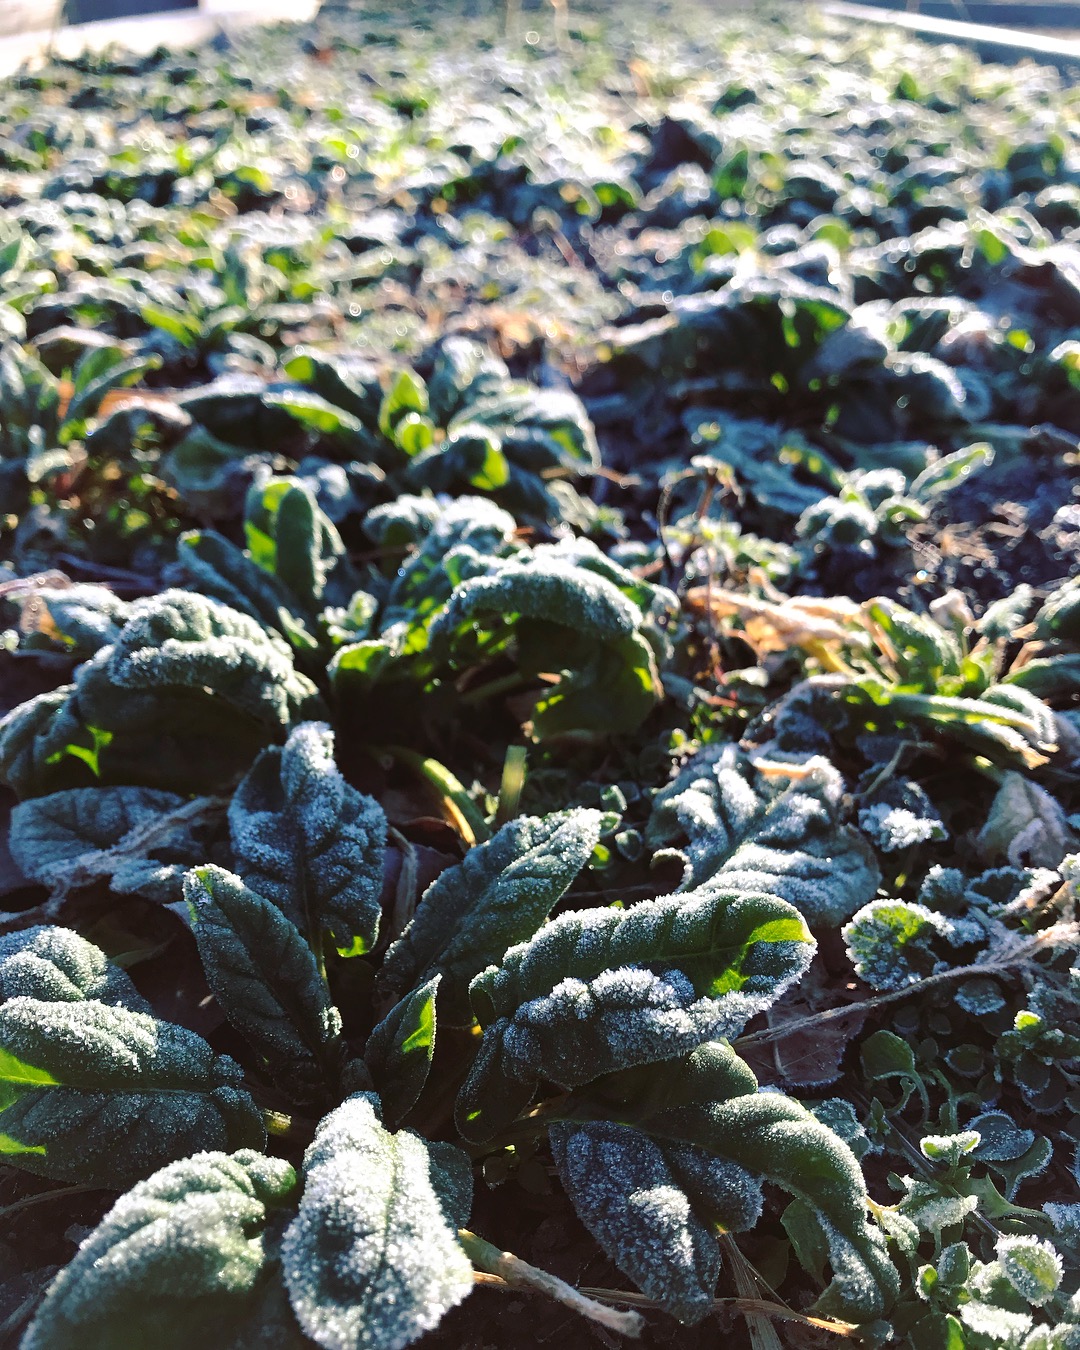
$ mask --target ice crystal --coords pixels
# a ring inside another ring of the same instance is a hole
[[[305,1185],[299,1212],[286,1231],[282,1252],[285,1281],[296,1316],[304,1332],[324,1350],[400,1350],[438,1323],[444,1313],[472,1290],[472,1268],[445,1217],[431,1173],[435,1164],[424,1141],[409,1130],[391,1134],[382,1127],[372,1094],[351,1097],[322,1121],[304,1159]]]

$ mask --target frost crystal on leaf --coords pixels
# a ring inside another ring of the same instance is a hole
[[[110,1007],[98,1002],[44,1002],[20,996],[0,1005],[0,1102],[0,1151],[11,1163],[51,1179],[112,1187],[129,1184],[176,1158],[207,1148],[261,1147],[266,1139],[261,1117],[246,1090],[239,1066],[226,1056],[217,1056],[195,1032],[122,1007]]]
[[[537,817],[520,817],[502,826],[491,840],[470,850],[461,863],[444,871],[427,890],[411,923],[387,952],[376,985],[386,998],[401,998],[407,990],[437,974],[443,975],[439,996],[440,1014],[452,1024],[466,1024],[472,1019],[467,996],[469,980],[490,963],[501,959],[509,946],[531,936],[588,861],[601,833],[602,817],[599,811],[580,809]]]
[[[334,763],[332,731],[323,723],[306,723],[294,729],[283,749],[273,747],[263,752],[235,792],[229,810],[229,825],[239,873],[254,892],[274,902],[310,941],[317,940],[323,928],[329,929],[340,952],[351,955],[370,950],[378,931],[383,852],[387,823],[380,805],[348,784]]]
[[[472,1292],[472,1268],[444,1214],[438,1191],[438,1165],[422,1138],[408,1130],[390,1134],[381,1124],[374,1094],[358,1094],[324,1118],[304,1159],[305,1186],[299,1212],[285,1233],[282,1256],[287,1290],[301,1328],[324,1350],[401,1350],[437,1324],[444,1313]]]
[[[19,997],[33,998],[46,1002],[75,1002],[89,1000],[146,1013],[151,1009],[137,992],[126,973],[110,962],[98,948],[70,930],[52,926],[38,926],[0,937],[0,1003]]]
[[[876,900],[862,908],[841,931],[857,974],[875,989],[899,989],[946,969],[949,963],[940,948],[985,941],[986,930],[974,920],[953,920],[922,905],[895,900]]]
[[[1009,1281],[1019,1294],[1031,1305],[1040,1306],[1053,1298],[1061,1281],[1063,1270],[1062,1259],[1050,1243],[1032,1236],[1003,1236],[997,1241],[996,1254]]]
[[[121,1197],[81,1246],[72,1261],[56,1276],[23,1342],[24,1350],[115,1350],[118,1345],[188,1350],[193,1346],[265,1346],[280,1350],[299,1350],[304,1342],[283,1298],[273,1296],[280,1279],[267,1229],[275,1212],[290,1201],[298,1186],[294,1170],[287,1162],[244,1149],[231,1155],[206,1151],[163,1168]]]
[[[868,847],[859,834],[841,821],[842,779],[828,761],[816,755],[797,763],[769,764],[751,759],[731,743],[708,746],[685,765],[673,782],[656,795],[646,837],[651,846],[681,847],[687,863],[686,886],[754,890],[776,894],[799,909],[812,924],[840,922],[873,897],[881,877]]]

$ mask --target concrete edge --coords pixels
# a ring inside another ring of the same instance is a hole
[[[249,0],[203,0],[202,7],[194,12],[171,11],[122,19],[102,20],[0,38],[0,79],[12,75],[24,66],[38,67],[54,54],[69,59],[87,52],[99,52],[114,46],[138,53],[151,52],[160,45],[180,50],[208,41],[221,32],[274,23],[309,21],[319,10],[319,0],[261,0],[257,7]]]
[[[1022,30],[931,17],[903,10],[877,8],[844,0],[833,0],[820,6],[822,12],[840,18],[901,28],[913,36],[936,42],[950,42],[971,47],[985,60],[1010,64],[1026,59],[1042,64],[1054,66],[1063,72],[1080,78],[1080,42]]]

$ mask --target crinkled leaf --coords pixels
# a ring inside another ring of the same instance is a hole
[[[193,822],[181,819],[173,823],[172,818],[185,803],[179,795],[148,788],[119,786],[71,789],[20,803],[12,812],[10,847],[21,869],[28,876],[53,889],[64,890],[74,881],[90,881],[99,876],[108,877],[114,890],[125,893],[137,891],[157,900],[171,900],[178,891],[183,872],[202,851]]]
[[[490,964],[501,959],[509,946],[532,936],[590,858],[601,834],[601,813],[580,808],[541,817],[520,817],[502,826],[491,840],[470,850],[461,863],[444,871],[425,893],[418,910],[403,934],[387,951],[376,985],[386,999],[398,999],[410,988],[438,973],[444,976],[439,995],[440,1014],[452,1024],[463,1025],[472,1019],[467,995],[470,980]]]
[[[305,723],[294,730],[283,748],[272,747],[263,753],[238,787],[229,809],[230,831],[239,874],[252,890],[273,902],[314,944],[327,928],[340,952],[351,955],[370,950],[378,932],[386,819],[377,803],[348,784],[334,763],[332,731],[323,723]]]
[[[570,1195],[578,1206],[578,1183],[585,1193],[578,1212],[600,1242],[636,1282],[647,1277],[658,1298],[687,1320],[695,1320],[706,1312],[712,1266],[689,1259],[701,1246],[684,1216],[689,1210],[710,1224],[748,1226],[757,1220],[760,1181],[776,1184],[806,1205],[821,1228],[833,1273],[832,1283],[814,1306],[833,1315],[871,1321],[887,1311],[898,1290],[898,1278],[886,1254],[884,1240],[867,1222],[865,1185],[856,1159],[844,1142],[795,1102],[775,1092],[758,1092],[753,1074],[728,1046],[710,1042],[684,1058],[648,1069],[616,1074],[573,1095],[560,1112],[579,1125],[562,1127],[557,1153],[565,1157],[576,1127],[595,1131],[590,1119],[614,1115],[628,1133],[639,1132],[663,1154],[677,1185],[672,1191],[656,1167],[655,1151],[610,1152],[613,1176],[582,1175]],[[654,1226],[627,1235],[621,1213],[599,1211],[597,1193],[606,1192],[610,1204],[619,1195],[635,1195],[632,1162],[657,1180],[659,1194],[642,1206],[642,1219]],[[586,1154],[591,1144],[582,1142],[577,1148]]]
[[[472,1269],[443,1210],[441,1166],[422,1138],[410,1131],[389,1132],[382,1126],[374,1094],[357,1094],[323,1119],[304,1158],[305,1187],[298,1215],[285,1232],[282,1262],[291,1303],[303,1331],[324,1350],[399,1350],[436,1325],[446,1311],[462,1301],[472,1290]]]
[[[133,604],[118,640],[80,667],[74,683],[20,706],[0,722],[0,772],[22,797],[96,782],[138,784],[182,791],[204,791],[232,778],[256,751],[304,714],[322,707],[314,686],[294,669],[287,643],[251,618],[195,593],[171,590]]]
[[[278,577],[257,564],[243,551],[213,530],[187,531],[180,537],[177,547],[177,568],[190,587],[258,620],[264,625],[277,630],[297,647],[314,645],[314,639],[305,628],[313,622],[313,616]]]
[[[51,926],[35,926],[0,937],[0,1003],[17,998],[32,998],[47,1002],[77,1002],[92,1000],[111,1006],[121,1006],[140,1012],[150,1012],[149,1006],[136,990],[125,972],[109,961],[101,950],[69,929]]]
[[[755,762],[731,743],[707,747],[686,764],[672,783],[656,795],[646,837],[651,846],[681,846],[688,866],[684,885],[762,891],[780,896],[801,911],[811,924],[836,924],[873,897],[881,878],[870,849],[855,830],[841,823],[843,779],[827,761],[817,755],[797,764]]]
[[[218,867],[206,866],[188,872],[183,891],[192,911],[195,934],[208,983],[228,1020],[248,1039],[272,1074],[295,1101],[321,1100],[336,1082],[345,1051],[340,1038],[340,1018],[312,953],[297,927],[277,906],[248,888],[238,877]]]
[[[508,950],[501,963],[476,976],[469,990],[473,1008],[485,1030],[484,1045],[458,1098],[458,1127],[467,1138],[485,1139],[503,1124],[491,1081],[502,1075],[534,1088],[541,1077],[572,1088],[617,1069],[678,1057],[707,1040],[731,1036],[753,1015],[768,1006],[808,967],[815,946],[803,920],[791,906],[771,895],[702,893],[647,900],[627,910],[595,910],[562,914],[529,941]],[[513,1091],[498,1100],[518,1100]]]
[[[230,1058],[216,1055],[196,1033],[129,1009],[95,1002],[46,1002],[20,996],[0,1008],[0,1149],[10,1163],[54,1180],[112,1187],[126,1186],[168,1162],[203,1149],[261,1148],[266,1140],[260,1114],[243,1086],[242,1072]]]
[[[518,641],[520,667],[529,675],[561,671],[562,681],[538,702],[533,717],[535,735],[542,737],[580,728],[596,732],[618,733],[637,729],[660,695],[657,653],[641,631],[644,619],[641,608],[606,576],[578,564],[574,557],[536,550],[527,559],[511,561],[492,574],[475,576],[456,586],[448,604],[431,625],[431,643],[445,642],[456,659],[475,641],[475,633],[498,633],[512,626]]]
[[[582,1221],[612,1259],[645,1294],[685,1324],[698,1321],[710,1312],[721,1258],[714,1225],[732,1232],[753,1227],[762,1207],[761,1183],[737,1164],[693,1147],[656,1139],[629,1126],[604,1121],[578,1125],[561,1124],[550,1127],[552,1150],[563,1185]]]
[[[504,362],[481,344],[463,336],[454,334],[442,339],[428,386],[431,414],[441,424],[445,424],[463,405],[479,397],[496,392],[511,381],[509,371]]]
[[[189,1350],[195,1344],[207,1350],[299,1350],[306,1343],[280,1293],[280,1270],[276,1249],[277,1212],[290,1203],[299,1186],[291,1164],[246,1149],[234,1153],[204,1152],[162,1168],[120,1198],[54,1280],[22,1343],[29,1350],[147,1350]]]

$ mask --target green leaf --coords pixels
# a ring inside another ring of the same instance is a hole
[[[559,1112],[569,1123],[554,1127],[556,1156],[579,1215],[612,1257],[647,1292],[685,1320],[696,1320],[707,1312],[715,1269],[710,1248],[702,1239],[717,1225],[751,1226],[758,1218],[761,1181],[779,1186],[805,1205],[820,1226],[834,1279],[814,1307],[831,1315],[869,1321],[887,1312],[900,1287],[880,1234],[867,1224],[865,1187],[856,1158],[837,1136],[795,1102],[775,1092],[758,1093],[752,1072],[725,1044],[709,1043],[680,1059],[650,1069],[613,1075],[572,1095]],[[619,1121],[618,1134],[611,1133],[605,1118]],[[635,1191],[640,1180],[647,1192],[639,1199]]]
[[[278,408],[294,419],[303,427],[335,442],[344,450],[366,458],[372,447],[372,435],[360,419],[317,394],[303,390],[286,390],[278,393],[270,393],[265,396],[267,406]]]
[[[276,728],[287,726],[316,697],[312,684],[294,670],[286,643],[254,620],[212,600],[182,590],[169,590],[134,605],[115,645],[98,654],[110,683],[124,690],[156,690],[168,688],[211,690],[214,696]]]
[[[183,816],[184,799],[178,795],[149,788],[116,786],[71,789],[23,802],[12,811],[10,842],[12,853],[25,875],[62,893],[69,885],[105,877],[117,893],[137,893],[167,903],[177,899],[183,872],[205,849],[194,824],[174,816]]]
[[[510,373],[504,362],[480,343],[456,334],[444,338],[440,344],[428,389],[432,416],[443,426],[464,405],[487,394],[494,394],[510,382]]]
[[[691,1146],[653,1138],[630,1126],[607,1121],[579,1125],[563,1124],[550,1126],[551,1149],[564,1187],[580,1219],[611,1258],[642,1292],[683,1323],[699,1322],[711,1310],[721,1258],[715,1230],[740,1231],[753,1227],[763,1207],[760,1182],[738,1164]]]
[[[0,1118],[0,1131],[32,1152],[18,1155],[18,1166],[54,1180],[110,1187],[126,1186],[170,1161],[201,1150],[261,1147],[265,1140],[261,1116],[243,1086],[243,1075],[232,1059],[216,1055],[199,1036],[183,1028],[128,1009],[95,1002],[45,1002],[21,996],[0,1006],[0,1090],[8,1088]]]
[[[335,527],[320,509],[310,488],[300,480],[292,478],[273,478],[266,482],[253,484],[248,494],[245,511],[245,532],[249,551],[256,564],[277,578],[307,612],[313,612],[322,596],[327,577],[344,547]]]
[[[1061,1282],[1063,1270],[1061,1257],[1050,1243],[1031,1235],[1001,1236],[997,1241],[996,1254],[1011,1285],[1032,1306],[1041,1306],[1053,1298]]]
[[[372,949],[378,931],[386,821],[379,804],[349,786],[334,763],[333,734],[324,723],[305,723],[294,730],[283,748],[270,747],[259,757],[234,794],[229,810],[230,831],[239,873],[250,889],[276,904],[317,950],[324,929],[329,930],[340,953],[354,955]]]
[[[278,577],[257,564],[240,549],[215,531],[187,531],[179,537],[177,548],[177,567],[189,587],[260,621],[264,626],[275,629],[300,649],[310,649],[317,644],[308,629],[314,626],[314,614]]]
[[[387,439],[394,440],[398,423],[410,413],[422,415],[428,412],[428,396],[426,387],[422,379],[412,371],[402,370],[383,399],[378,416],[379,429]]]
[[[138,993],[125,972],[107,960],[103,952],[71,930],[52,926],[35,926],[0,937],[0,1004],[15,998],[32,998],[47,1002],[79,1002],[90,1000],[139,1012],[149,1012],[150,1008]]]
[[[987,442],[978,442],[940,458],[916,477],[910,486],[910,493],[918,499],[932,498],[952,489],[992,464],[994,459],[994,448]]]
[[[897,900],[876,900],[863,907],[841,931],[857,975],[874,989],[898,989],[933,975],[948,965],[947,947],[985,941],[985,930],[973,920],[955,920],[919,904]]]
[[[705,892],[641,902],[628,910],[598,910],[564,913],[471,982],[470,998],[484,1032],[484,1045],[458,1098],[457,1123],[465,1138],[483,1140],[504,1125],[490,1096],[494,1079],[504,1074],[521,1086],[526,1099],[542,1077],[570,1089],[617,1069],[679,1057],[705,1041],[734,1035],[751,1016],[769,1006],[808,966],[815,944],[799,913],[775,896]],[[517,1092],[506,1094],[506,1102],[521,1100]]]
[[[270,1072],[296,1102],[324,1100],[336,1083],[344,1055],[338,1014],[312,952],[294,923],[274,904],[247,888],[239,878],[218,867],[204,866],[188,872],[183,891],[192,912],[195,934],[207,981],[226,1017],[251,1043]]]
[[[444,1314],[472,1292],[472,1269],[446,1216],[439,1190],[445,1188],[438,1160],[423,1139],[409,1130],[390,1134],[381,1123],[374,1094],[359,1094],[350,1098],[322,1121],[304,1159],[305,1187],[298,1215],[286,1231],[283,1246],[285,1281],[295,1314],[303,1331],[325,1350],[401,1350],[437,1324]]]
[[[520,668],[528,675],[562,671],[562,681],[535,706],[534,733],[540,738],[578,728],[601,734],[635,731],[661,695],[657,653],[642,631],[646,617],[637,603],[601,572],[581,565],[571,548],[537,548],[525,558],[509,561],[493,574],[474,576],[455,587],[449,603],[430,628],[432,646],[446,642],[453,661],[466,665],[472,658],[477,634],[500,634],[511,628],[518,640]]]
[[[232,1154],[210,1152],[173,1163],[150,1176],[120,1198],[53,1281],[23,1341],[24,1350],[136,1350],[192,1350],[299,1350],[306,1344],[280,1291],[277,1216],[299,1189],[291,1164],[246,1149]]]
[[[535,472],[548,468],[592,469],[600,466],[599,451],[592,425],[580,399],[570,391],[519,385],[471,399],[448,426],[451,433],[467,422],[490,427],[500,435],[506,457],[521,467]]]
[[[872,851],[857,831],[842,823],[844,782],[829,762],[815,755],[801,763],[760,763],[733,744],[712,744],[688,761],[673,782],[656,795],[645,839],[652,847],[680,847],[687,867],[684,885],[753,890],[777,895],[796,907],[811,924],[836,925],[873,897],[881,879]]]
[[[438,975],[443,977],[439,995],[440,1014],[452,1025],[467,1025],[472,1019],[467,993],[470,980],[488,965],[501,959],[510,945],[532,936],[588,861],[599,839],[602,821],[598,811],[577,809],[541,817],[520,817],[502,826],[491,840],[470,850],[461,863],[444,871],[426,891],[414,917],[400,938],[388,949],[375,986],[385,1001],[397,1000],[409,989]]]
[[[372,1031],[364,1051],[364,1057],[382,1101],[384,1120],[391,1129],[398,1128],[419,1097],[427,1080],[434,1054],[436,1030],[436,996],[443,976],[437,974],[399,1001]]]

